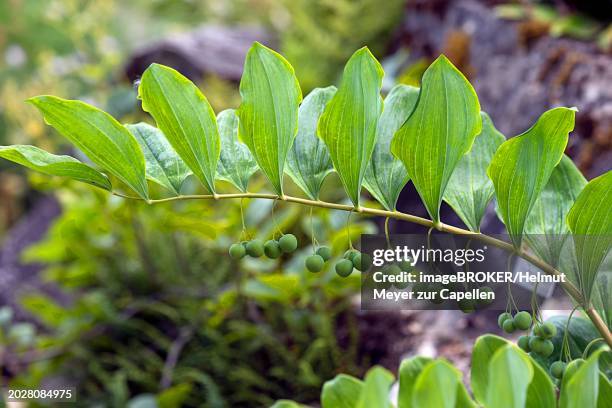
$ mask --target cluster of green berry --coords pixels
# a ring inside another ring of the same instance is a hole
[[[271,259],[277,259],[284,253],[290,253],[295,251],[298,246],[297,238],[292,234],[285,234],[277,240],[272,239],[265,242],[265,244],[259,239],[255,239],[232,244],[229,249],[229,253],[232,258],[238,260],[248,255],[255,258],[258,258],[264,255]]]
[[[509,334],[514,332],[516,330],[527,330],[531,327],[532,321],[532,317],[527,311],[521,311],[517,313],[513,317],[511,313],[505,312],[499,315],[498,319],[498,323],[499,327],[503,329],[503,331]]]
[[[540,323],[535,325],[533,331],[533,335],[527,335],[521,336],[518,340],[518,346],[527,352],[532,352],[543,357],[548,357],[554,352],[554,345],[551,340],[556,334],[557,330],[553,323],[548,322],[546,323]]]
[[[338,275],[342,277],[348,277],[352,272],[354,268],[360,271],[365,271],[369,269],[372,264],[371,258],[368,254],[360,252],[354,249],[349,249],[344,253],[343,258],[337,262],[335,266],[335,270]]]
[[[545,358],[551,356],[554,351],[554,344],[551,339],[557,334],[557,328],[553,323],[549,322],[535,324],[531,335],[523,335],[518,338],[517,345],[523,350],[528,353],[533,353]],[[507,333],[511,333],[517,330],[528,330],[532,324],[532,317],[527,311],[522,311],[517,313],[514,317],[509,313],[505,312],[499,315],[498,322],[499,326]],[[550,372],[551,376],[559,380],[563,377],[567,364],[562,361],[554,361],[550,367]]]

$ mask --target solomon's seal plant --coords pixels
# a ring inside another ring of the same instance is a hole
[[[576,108],[558,107],[543,113],[530,129],[508,140],[496,129],[490,117],[482,111],[473,87],[444,55],[435,60],[423,75],[421,89],[399,84],[383,98],[380,92],[384,70],[366,47],[356,51],[346,64],[339,87],[316,88],[304,98],[292,67],[281,55],[256,42],[247,53],[240,91],[242,102],[238,109],[215,113],[201,91],[187,78],[169,67],[153,64],[144,72],[138,88],[143,109],[151,115],[157,127],[142,123],[122,125],[106,112],[85,103],[52,96],[38,96],[27,100],[42,113],[45,121],[68,139],[90,159],[92,166],[72,157],[52,154],[30,145],[0,146],[0,156],[45,174],[73,178],[125,198],[155,204],[185,200],[264,199],[283,202],[347,212],[361,214],[386,218],[385,231],[391,218],[482,241],[520,256],[547,274],[559,275],[568,246],[573,257],[563,287],[577,307],[585,312],[598,332],[594,341],[612,346],[612,307],[609,292],[609,267],[605,266],[612,244],[612,170],[588,182],[564,152],[574,123]],[[532,330],[519,338],[518,349],[495,337],[481,341],[496,345],[474,355],[472,385],[476,399],[489,407],[502,396],[512,406],[523,406],[526,399],[533,406],[545,406],[553,396],[553,377],[560,388],[562,401],[572,400],[570,388],[581,394],[585,375],[597,382],[597,358],[580,362],[572,345],[570,318],[561,326],[542,320],[534,300],[531,312],[516,310],[510,290],[507,310],[498,317],[499,326],[507,333]],[[473,406],[454,368],[441,361],[415,360],[400,375],[400,406]],[[237,261],[247,256],[275,259],[288,256],[298,248],[298,238],[277,228],[267,242],[247,236],[243,218],[243,232],[229,248],[229,255]],[[320,246],[312,233],[312,254],[305,259],[305,268],[315,273],[331,266],[342,278],[371,267],[371,258],[353,247],[349,234],[349,249],[336,259],[328,246]],[[364,407],[377,395],[375,388],[390,381],[391,375],[376,369],[362,381],[340,377],[323,389],[323,403],[358,397]],[[430,215],[429,220],[395,210],[400,191],[411,180]],[[498,214],[510,234],[510,243],[479,232],[485,210],[494,197]],[[324,180],[332,171],[337,173],[351,204],[321,201],[319,195]],[[451,206],[469,229],[444,224],[439,214],[443,200]],[[248,192],[249,178],[258,170],[266,176],[272,192]],[[192,175],[207,190],[207,194],[181,195],[182,184]],[[304,193],[305,197],[288,196],[283,188],[286,173]],[[361,193],[363,186],[383,208],[364,207]],[[456,390],[452,398],[422,391],[443,384],[445,389]],[[216,180],[229,181],[239,192],[223,193],[217,190]],[[165,187],[167,197],[151,197],[149,182]],[[609,395],[610,384],[605,377],[598,392]],[[405,265],[392,265],[394,273],[413,270]],[[466,313],[475,310],[474,302],[459,305]],[[543,363],[551,377],[524,354]],[[535,240],[537,234],[556,239]],[[505,381],[511,372],[516,382]]]

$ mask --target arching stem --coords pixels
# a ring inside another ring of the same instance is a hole
[[[519,256],[549,275],[556,276],[563,275],[557,269],[540,259],[514,247],[512,244],[482,233],[477,233],[440,222],[434,222],[428,219],[405,213],[365,207],[359,207],[360,213],[374,216],[387,217],[417,224],[429,228],[435,228],[440,231],[469,237],[505,250]],[[138,197],[128,196],[113,191],[114,195],[129,199],[144,201],[150,204],[156,204],[176,201],[191,200],[204,200],[209,199],[213,200],[251,198],[277,200],[305,205],[351,212],[355,211],[355,206],[340,204],[285,195],[281,196],[267,193],[242,193],[207,195],[184,195],[160,199],[146,200]],[[562,280],[561,284],[564,289],[576,302],[580,304],[608,345],[612,348],[612,334],[605,323],[595,309],[586,303],[580,291],[570,282]]]

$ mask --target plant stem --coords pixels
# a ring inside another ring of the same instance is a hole
[[[519,256],[549,275],[556,276],[562,275],[559,271],[545,262],[515,247],[509,243],[485,234],[477,233],[461,228],[398,211],[393,211],[364,207],[357,208],[353,206],[284,195],[280,196],[275,194],[265,193],[241,193],[206,195],[184,195],[160,199],[144,200],[138,197],[128,196],[113,191],[113,194],[124,198],[144,201],[150,204],[156,204],[177,201],[210,199],[212,200],[246,198],[251,199],[264,199],[277,200],[330,209],[353,212],[396,219],[405,221],[457,235],[466,236],[494,246]],[[560,283],[564,289],[575,301],[581,305],[608,345],[612,348],[612,334],[595,309],[586,304],[581,292],[570,282],[566,281]]]

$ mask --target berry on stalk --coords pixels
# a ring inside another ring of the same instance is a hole
[[[315,273],[316,272],[320,272],[322,269],[324,265],[324,260],[322,256],[314,254],[316,255],[311,255],[306,258],[305,263],[306,268],[311,272]]]

